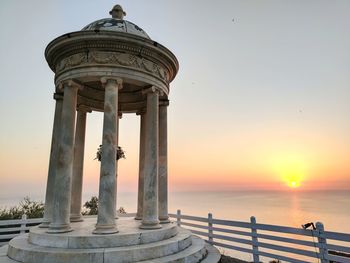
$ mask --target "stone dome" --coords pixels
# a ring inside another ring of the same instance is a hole
[[[151,38],[148,35],[144,30],[133,23],[123,19],[109,18],[104,18],[91,23],[86,26],[82,29],[82,31],[93,30],[93,31],[100,30],[123,32],[140,36],[149,39]]]

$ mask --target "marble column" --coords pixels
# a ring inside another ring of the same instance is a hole
[[[81,214],[82,202],[82,194],[83,176],[84,154],[85,139],[86,125],[86,119],[87,113],[92,111],[87,107],[79,106],[77,110],[77,116],[75,138],[74,154],[73,171],[72,181],[71,202],[70,221],[75,222],[84,221]]]
[[[116,162],[115,174],[116,178],[115,187],[115,204],[116,210],[115,219],[117,219],[119,218],[117,214],[117,208],[118,210],[117,203],[118,185],[118,159]],[[119,144],[119,124],[120,120],[122,117],[122,113],[119,113],[118,111],[117,126],[116,144],[117,147]]]
[[[62,108],[63,98],[63,94],[55,93],[54,98],[56,102],[53,127],[51,145],[49,165],[47,182],[45,200],[45,207],[43,221],[39,226],[41,228],[47,228],[52,220],[53,200],[54,199],[53,190],[55,186],[55,179],[57,160],[57,153],[58,141],[59,137],[60,123]]]
[[[140,227],[142,229],[154,229],[161,228],[158,217],[158,121],[159,97],[158,90],[154,87],[153,87],[146,90],[145,92],[147,95],[147,104],[145,146],[145,157],[144,180],[143,214],[142,223]]]
[[[71,190],[71,184],[73,163],[74,145],[74,141],[75,121],[76,113],[77,91],[81,87],[71,80],[63,84],[64,94],[60,124],[61,128],[59,136],[57,159],[57,164],[55,180],[54,195],[54,200],[52,221],[49,225],[48,233],[59,233],[68,232],[72,230],[70,226],[70,212]]]
[[[117,128],[118,108],[118,89],[122,89],[122,79],[108,77],[110,78],[102,78],[101,81],[105,88],[104,111],[103,131],[102,150],[100,174],[99,197],[99,204],[97,222],[95,230],[92,232],[95,234],[109,234],[118,232],[115,221],[116,211],[116,145],[118,126]]]
[[[160,223],[169,223],[168,206],[168,178],[167,155],[167,108],[170,102],[166,101],[161,101],[159,108],[159,168],[158,172],[159,200],[159,217]]]
[[[143,214],[143,208],[144,188],[144,175],[145,155],[145,144],[146,124],[146,111],[142,111],[137,114],[140,115],[140,135],[139,156],[139,170],[138,191],[137,212],[135,218],[137,220],[142,220]]]

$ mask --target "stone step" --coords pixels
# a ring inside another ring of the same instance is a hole
[[[190,250],[190,247],[174,255],[169,255],[171,256],[164,257],[161,259],[155,259],[146,261],[142,261],[139,263],[162,262],[191,262],[192,258],[188,256],[192,253],[190,252],[192,249],[192,252],[196,253],[197,249],[193,249],[197,244],[198,243],[195,237],[194,236],[192,245]],[[208,244],[204,244],[206,251],[206,256],[199,262],[202,263],[216,263],[220,261],[221,255],[218,249]],[[18,263],[18,261],[13,260],[7,257],[7,252],[8,246],[4,246],[0,248],[0,263]],[[194,257],[194,259],[196,258],[198,257]],[[183,256],[183,258],[180,257]]]
[[[192,236],[192,245],[182,251],[175,254],[170,255],[163,257],[150,260],[139,261],[139,263],[164,263],[168,262],[185,263],[195,263],[202,262],[202,261],[207,255],[207,251],[206,244],[204,240],[198,237],[194,236]],[[210,263],[217,263],[214,261]]]
[[[3,256],[7,255],[7,251],[8,245],[3,245],[5,246],[1,246],[0,249],[0,257]]]
[[[6,256],[2,257],[0,257],[0,263],[18,263],[20,262],[11,259]]]
[[[216,263],[220,261],[221,257],[220,251],[215,247],[211,245],[207,244],[205,246],[207,250],[207,256],[200,262],[203,263]]]
[[[15,261],[7,257],[7,253],[8,245],[5,245],[0,247],[0,263],[18,263],[18,261]]]
[[[192,240],[190,231],[179,228],[177,235],[168,239],[156,242],[138,245],[109,248],[72,249],[62,248],[44,247],[32,244],[28,242],[28,235],[18,236],[10,241],[8,253],[9,257],[20,262],[31,263],[61,263],[72,262],[76,263],[80,262],[89,263],[122,263],[135,262],[147,259],[153,261],[154,258],[161,258],[181,251],[191,246]]]

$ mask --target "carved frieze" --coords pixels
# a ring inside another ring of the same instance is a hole
[[[165,82],[169,82],[169,76],[166,70],[161,66],[153,62],[137,56],[129,54],[115,52],[99,51],[90,51],[92,52],[81,53],[75,54],[65,58],[58,63],[56,67],[56,74],[61,72],[61,71],[69,69],[80,66],[93,66],[97,64],[115,66],[117,65],[147,72],[160,78]]]
[[[82,53],[77,53],[79,54],[75,54],[64,59],[59,63],[57,67],[57,71],[60,71],[65,69],[66,68],[71,68],[81,64],[85,61],[85,62],[87,61],[87,57],[86,54]]]

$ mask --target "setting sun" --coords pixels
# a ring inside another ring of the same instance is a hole
[[[298,167],[294,166],[295,167],[291,167],[287,170],[281,173],[282,178],[285,183],[291,188],[296,188],[300,187],[301,182],[303,177],[304,177],[304,172],[297,166]]]
[[[300,182],[295,181],[291,181],[290,183],[289,181],[289,187],[294,188],[296,188],[300,186]]]
[[[306,162],[300,155],[292,154],[282,155],[274,159],[273,165],[273,169],[276,176],[282,181],[284,185],[288,186],[290,188],[296,188],[300,187],[302,182],[307,174]]]

